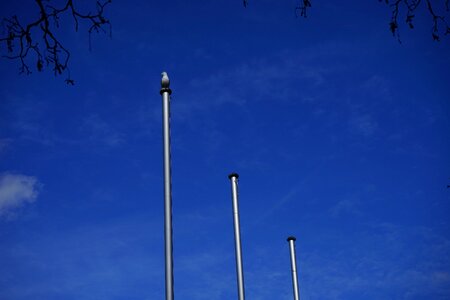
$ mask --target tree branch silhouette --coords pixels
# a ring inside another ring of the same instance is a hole
[[[432,18],[431,36],[434,41],[440,41],[440,37],[442,34],[446,35],[450,34],[450,29],[449,25],[446,20],[444,15],[440,14],[437,14],[435,9],[437,0],[433,2],[430,0],[384,0],[385,3],[390,6],[392,10],[391,21],[389,24],[390,30],[395,37],[400,41],[399,28],[399,13],[402,9],[406,9],[406,16],[405,21],[409,28],[412,29],[414,28],[413,20],[416,12],[422,3],[422,2],[426,2],[426,10]],[[443,5],[442,9],[447,13],[450,11],[450,0],[440,1]],[[382,0],[378,0],[381,2]]]
[[[309,0],[300,0],[299,5],[297,5],[295,9],[296,15],[297,16],[301,15],[299,16],[306,18],[307,16],[307,9],[311,7],[311,1]]]
[[[107,0],[103,2],[96,1],[96,12],[81,13],[74,5],[73,0],[68,0],[62,8],[57,8],[48,4],[44,5],[44,0],[35,0],[39,10],[39,17],[34,21],[24,25],[19,20],[17,16],[3,19],[2,24],[4,37],[0,37],[0,44],[6,45],[7,54],[1,56],[13,60],[18,60],[20,64],[19,73],[30,74],[32,73],[29,62],[33,53],[36,60],[36,69],[43,72],[44,66],[51,67],[56,77],[57,76],[67,72],[66,84],[74,85],[74,81],[70,75],[70,70],[68,65],[70,57],[70,51],[61,43],[59,38],[56,36],[55,29],[59,28],[59,21],[61,16],[66,13],[71,15],[75,24],[75,31],[78,31],[79,21],[86,21],[90,26],[88,30],[89,36],[89,51],[92,47],[91,42],[91,36],[93,32],[102,32],[111,34],[111,26],[110,22],[104,15],[104,9],[112,0]]]
[[[379,2],[383,2],[391,7],[391,20],[389,24],[389,28],[392,33],[398,40],[400,43],[399,26],[399,15],[402,15],[404,11],[406,16],[405,21],[410,30],[414,28],[414,24],[413,23],[415,15],[422,2],[426,2],[426,10],[432,18],[431,34],[434,41],[440,41],[441,34],[450,35],[450,28],[444,15],[436,13],[436,3],[442,3],[443,7],[439,10],[444,10],[447,15],[450,11],[450,0],[438,0],[433,2],[430,0],[378,0]],[[312,7],[312,0],[298,0],[298,4],[295,8],[296,16],[307,17],[307,11]],[[248,0],[243,0],[244,7],[248,6]]]

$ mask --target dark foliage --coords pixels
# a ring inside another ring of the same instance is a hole
[[[73,0],[68,0],[62,8],[57,8],[49,4],[44,4],[45,0],[34,0],[38,7],[39,16],[36,20],[25,25],[19,21],[18,16],[13,16],[9,18],[4,18],[2,22],[3,32],[0,41],[0,45],[5,45],[7,54],[1,56],[6,58],[19,61],[20,65],[20,73],[31,74],[30,61],[35,60],[36,69],[41,72],[46,67],[51,67],[55,76],[67,73],[66,83],[70,85],[74,85],[74,81],[70,76],[70,71],[68,65],[70,57],[70,51],[62,45],[55,31],[59,26],[60,17],[64,14],[72,15],[76,32],[78,29],[80,20],[87,22],[90,26],[88,30],[89,36],[89,49],[91,49],[91,36],[93,32],[109,32],[111,35],[111,26],[110,22],[104,15],[104,9],[112,0],[108,0],[103,2],[96,1],[96,13],[89,12],[82,14],[74,5]]]

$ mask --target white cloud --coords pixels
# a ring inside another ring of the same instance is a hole
[[[17,174],[11,174],[8,173],[0,175],[0,217],[4,216],[8,216],[14,213],[15,210],[21,207],[27,203],[31,203],[35,201],[38,195],[40,185],[36,177],[28,176]]]

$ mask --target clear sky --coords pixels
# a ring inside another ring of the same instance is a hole
[[[113,26],[112,40],[104,35],[94,36],[90,53],[86,31],[74,32],[70,19],[63,19],[60,34],[72,54],[70,64],[75,86],[66,86],[63,77],[55,77],[49,72],[18,75],[18,63],[0,59],[0,299],[5,300],[104,300],[164,299],[163,195],[160,73],[167,70],[172,82],[172,144],[175,298],[184,300],[237,299],[230,183],[227,176],[231,171],[240,173],[240,209],[246,293],[248,299],[292,299],[289,253],[286,237],[296,235],[301,299],[314,299],[450,299],[450,128],[450,37],[434,43],[430,35],[431,19],[422,9],[411,32],[401,21],[401,44],[389,33],[390,8],[378,1],[314,1],[307,19],[294,17],[295,1],[250,1],[246,10],[240,1],[114,1],[105,11]],[[34,1],[0,1],[1,16],[17,15],[27,21],[38,12]]]

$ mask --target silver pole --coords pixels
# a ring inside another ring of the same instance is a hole
[[[173,258],[172,217],[171,177],[170,145],[170,96],[172,91],[169,87],[170,83],[168,76],[166,72],[162,72],[161,87],[160,94],[162,95],[163,117],[163,145],[164,167],[164,219],[165,225],[164,229],[165,245],[165,282],[166,300],[173,300],[174,298]]]
[[[294,300],[299,300],[299,294],[298,279],[296,261],[295,244],[296,238],[293,236],[291,236],[287,238],[289,245],[290,250],[291,262],[292,278],[293,288]]]
[[[238,292],[239,300],[245,300],[244,282],[242,256],[241,246],[240,233],[239,213],[238,206],[238,193],[237,180],[239,176],[237,173],[233,173],[228,176],[231,182],[232,193],[233,209],[234,223],[235,243],[236,265],[237,278]]]

